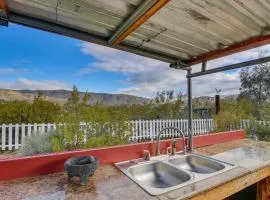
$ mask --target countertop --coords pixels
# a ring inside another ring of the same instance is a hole
[[[155,197],[151,196],[121,172],[113,165],[103,165],[98,168],[93,177],[90,177],[88,187],[79,186],[79,180],[75,180],[75,184],[71,184],[67,183],[67,177],[64,172],[30,178],[26,178],[9,181],[0,182],[0,199],[11,200],[23,199],[28,200],[51,200],[78,199],[82,200],[86,199],[97,200],[144,200],[159,199],[163,200],[180,199],[187,199],[211,188],[224,183],[243,174],[248,173],[261,167],[270,165],[270,156],[269,152],[270,148],[270,143],[264,142],[258,142],[246,139],[238,140],[195,149],[195,153],[212,156],[217,159],[229,162],[238,165],[238,167],[213,177],[173,191]]]
[[[213,158],[226,162],[239,166],[233,169],[198,182],[158,196],[156,198],[163,200],[175,200],[188,199],[213,188],[217,186],[221,185],[233,179],[252,172],[256,170],[270,165],[270,143],[268,142],[254,141],[246,139],[234,141],[213,145],[206,147],[200,148],[195,150],[195,152],[203,155],[207,155]]]

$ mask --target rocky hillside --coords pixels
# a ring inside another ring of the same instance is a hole
[[[45,99],[61,104],[64,104],[71,95],[71,91],[63,90],[44,90],[40,91],[32,90],[12,90],[0,89],[0,102],[17,101],[24,101],[31,102],[33,101],[35,96],[40,92]],[[140,104],[145,103],[143,102],[148,101],[148,99],[140,97],[130,95],[120,94],[96,93],[90,93],[89,92],[90,96],[89,104],[93,104],[97,102],[101,102],[107,105]],[[80,95],[81,99],[84,95],[84,92],[80,92]]]

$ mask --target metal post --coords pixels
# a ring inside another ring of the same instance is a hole
[[[190,75],[191,73],[191,69],[187,70],[187,84],[188,100],[188,121],[189,137],[189,149],[191,153],[193,150],[193,135],[192,118],[192,83]]]

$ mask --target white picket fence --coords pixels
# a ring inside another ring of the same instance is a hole
[[[28,136],[30,137],[33,134],[41,134],[49,132],[51,130],[56,128],[56,124],[4,124],[0,126],[0,150],[14,150],[19,149],[23,142],[25,137]],[[166,127],[176,127],[182,130],[188,136],[188,120],[184,119],[178,119],[176,120],[144,120],[130,121],[129,123],[131,126],[131,134],[130,140],[134,142],[145,140],[150,140],[156,138],[159,131]],[[193,134],[196,135],[206,134],[213,130],[214,130],[214,126],[213,119],[193,119]],[[173,130],[167,130],[162,133],[163,138],[164,137],[180,136],[180,134]]]
[[[155,139],[160,131],[166,127],[174,127],[179,129],[183,131],[186,136],[188,135],[188,120],[186,119],[179,119],[175,120],[143,120],[131,121],[132,133],[131,140],[134,141],[138,141],[146,139]],[[194,119],[193,122],[193,134],[195,135],[199,135],[206,134],[213,130],[214,130],[214,126],[213,119]],[[168,129],[163,132],[162,133],[162,137],[171,137],[180,136],[181,133],[171,129]]]
[[[48,123],[50,124],[7,124],[9,125],[4,124],[0,125],[0,150],[14,150],[19,149],[19,148],[22,144],[24,140],[25,136],[30,136],[33,134],[40,134],[49,132],[51,130],[56,128],[56,124],[52,124]]]
[[[243,130],[244,129],[248,127],[249,127],[250,123],[252,123],[252,121],[250,120],[242,120],[240,126]],[[257,124],[264,126],[266,126],[270,127],[270,121],[256,121]]]

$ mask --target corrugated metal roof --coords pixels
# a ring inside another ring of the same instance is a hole
[[[123,44],[136,48],[141,51],[146,50],[163,54],[177,60],[187,61],[191,59],[207,53],[225,48],[249,39],[261,36],[270,35],[270,0],[172,0],[147,21],[122,41]],[[107,41],[122,23],[131,15],[142,2],[141,0],[37,0],[7,0],[8,6],[11,13],[39,19],[68,27],[95,35]]]

